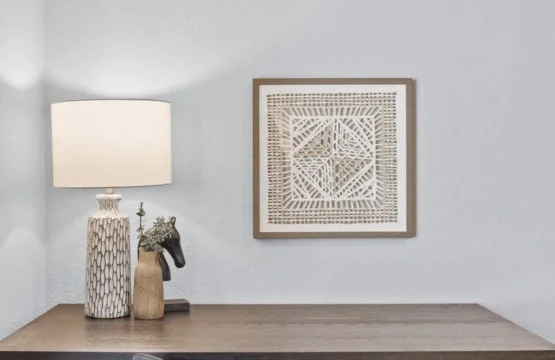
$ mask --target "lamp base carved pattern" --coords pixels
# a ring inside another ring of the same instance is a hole
[[[129,217],[121,213],[118,206],[122,195],[114,194],[100,194],[96,196],[100,206],[100,210],[88,218],[87,245],[87,257],[85,303],[85,315],[94,318],[115,318],[128,316],[130,312],[131,285],[130,280],[131,267],[130,258],[130,232]]]

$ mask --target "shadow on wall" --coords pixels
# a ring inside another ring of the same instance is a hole
[[[42,108],[42,85],[21,90],[15,89],[0,81],[0,230],[0,287],[1,291],[0,302],[0,339],[32,319],[44,310],[45,296],[45,278],[44,213],[44,178]]]
[[[155,4],[150,1],[135,1],[125,5],[111,1],[70,1],[59,1],[46,8],[47,77],[61,88],[85,88],[92,94],[113,97],[136,97],[170,92],[174,93],[231,72],[251,57],[266,53],[292,51],[288,56],[289,62],[296,61],[297,46],[306,52],[308,43],[311,49],[322,45],[329,53],[329,44],[341,39],[335,46],[345,44],[346,39],[329,25],[338,22],[348,22],[355,34],[357,24],[349,21],[352,11],[339,0],[327,1],[325,6],[314,6],[313,2],[300,0],[228,2],[223,1],[183,2],[164,2]],[[371,12],[366,17],[367,22],[382,19],[382,15]],[[391,6],[391,11],[410,13],[400,4]],[[354,55],[359,51],[360,47],[356,45]],[[388,19],[387,24],[395,28]],[[364,0],[356,1],[363,5]]]

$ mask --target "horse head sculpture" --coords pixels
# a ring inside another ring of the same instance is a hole
[[[170,255],[172,258],[176,267],[180,268],[184,267],[186,263],[181,245],[180,235],[175,226],[176,221],[176,217],[171,217],[167,223],[169,228],[171,225],[171,230],[166,234],[160,244]],[[163,281],[167,281],[171,280],[171,271],[163,252],[158,252],[158,259],[162,269],[163,277]],[[157,230],[153,227],[145,231],[146,236],[152,235]]]

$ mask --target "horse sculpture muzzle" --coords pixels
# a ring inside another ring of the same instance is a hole
[[[166,240],[161,244],[164,249],[170,254],[173,260],[176,267],[180,268],[184,267],[186,263],[181,246],[179,233],[177,237],[171,237]]]

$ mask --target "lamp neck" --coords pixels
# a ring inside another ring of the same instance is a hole
[[[119,203],[122,197],[121,195],[117,194],[99,194],[95,197],[99,203],[99,210],[102,211],[115,211],[119,212]]]

